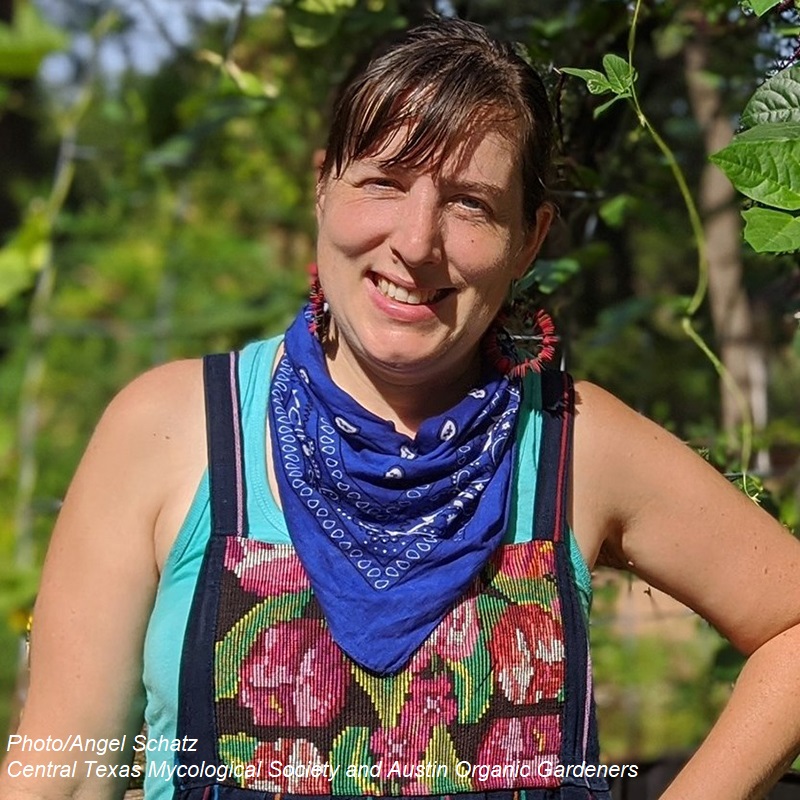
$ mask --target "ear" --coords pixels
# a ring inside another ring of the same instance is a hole
[[[520,258],[515,279],[520,279],[528,269],[536,257],[549,231],[556,214],[555,206],[550,201],[545,201],[537,208],[535,221],[526,234],[525,240],[520,254]]]
[[[322,176],[322,169],[325,159],[326,151],[323,149],[317,149],[313,152],[312,161],[316,177],[315,198],[315,212],[319,223],[319,217],[324,208],[324,202],[325,182]]]

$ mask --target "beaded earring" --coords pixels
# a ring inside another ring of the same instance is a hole
[[[525,294],[517,287],[513,287],[510,300],[504,305],[484,338],[484,347],[487,358],[498,371],[512,377],[520,378],[528,371],[540,372],[543,366],[554,359],[558,340],[552,319],[543,309],[532,306],[530,297]]]
[[[310,277],[309,300],[310,313],[309,330],[321,343],[326,338],[328,322],[327,308],[322,288],[318,276],[317,264],[311,263],[308,268]]]

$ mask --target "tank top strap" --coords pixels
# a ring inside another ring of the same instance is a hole
[[[571,376],[567,372],[546,370],[541,373],[542,413],[542,436],[535,506],[536,511],[533,538],[540,540],[561,541],[566,530],[566,515],[569,481],[568,481],[574,411],[574,389]]]
[[[244,449],[238,364],[239,352],[233,352],[206,356],[203,361],[211,519],[212,525],[212,536],[231,536],[246,537],[249,529],[246,496]]]

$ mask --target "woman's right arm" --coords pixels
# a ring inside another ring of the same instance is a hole
[[[114,399],[101,419],[70,486],[50,542],[34,614],[29,693],[17,734],[23,741],[9,748],[0,775],[0,796],[5,800],[97,800],[121,796],[129,780],[113,774],[115,765],[130,764],[132,740],[141,728],[144,703],[142,660],[144,638],[157,587],[159,555],[175,532],[168,529],[185,509],[205,465],[201,361],[184,361],[161,366],[136,379]],[[82,744],[87,739],[119,739],[126,736],[126,750],[98,755],[81,747],[58,753],[53,740]],[[22,745],[39,739],[42,750]]]

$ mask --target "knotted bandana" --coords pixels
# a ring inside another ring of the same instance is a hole
[[[336,642],[356,662],[377,674],[391,674],[402,668],[474,579],[503,538],[509,514],[516,423],[520,406],[519,381],[492,372],[453,408],[424,422],[413,439],[396,431],[393,424],[364,409],[333,382],[328,373],[321,344],[309,331],[310,312],[306,307],[287,331],[282,355],[272,381],[269,400],[270,426],[280,496],[289,533]]]

